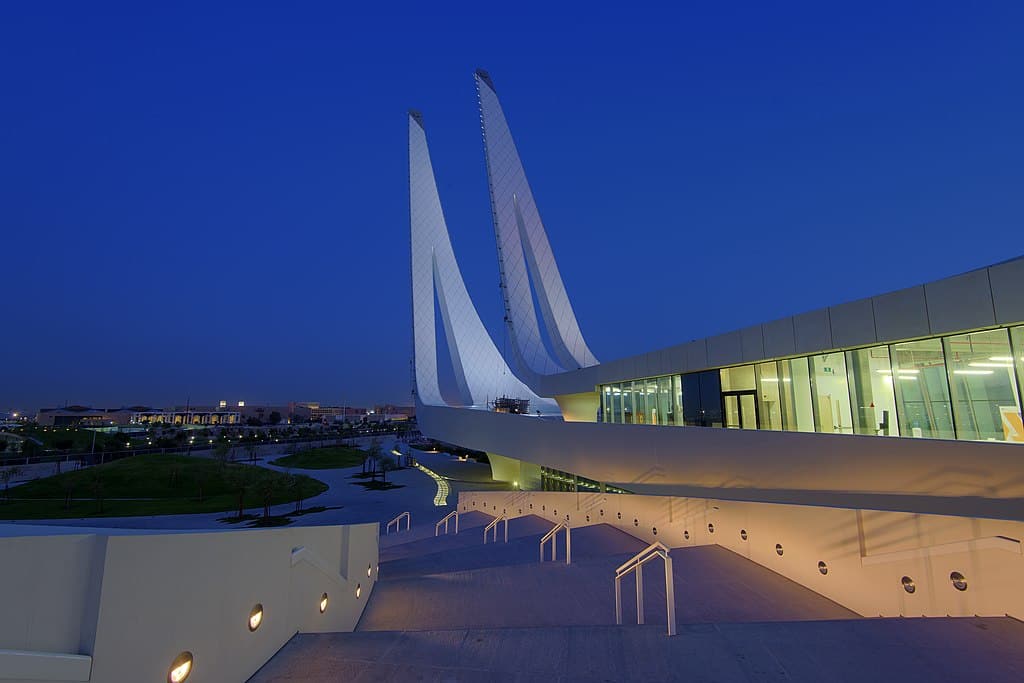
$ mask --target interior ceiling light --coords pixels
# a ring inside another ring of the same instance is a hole
[[[994,370],[954,370],[952,374],[959,375],[989,375],[994,374]]]
[[[991,361],[1010,362],[1014,361],[1013,360],[1012,356],[993,356],[988,359]]]
[[[1008,368],[1012,367],[1012,363],[1006,362],[970,362],[968,367],[989,368]]]

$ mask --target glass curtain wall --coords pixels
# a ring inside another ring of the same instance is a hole
[[[1008,440],[1010,430],[1005,427],[1004,414],[1011,420],[1020,414],[1013,359],[1008,331],[1000,329],[948,337],[943,340],[946,364],[956,427],[957,438],[965,440]]]
[[[1024,381],[1024,325],[921,340],[685,374],[640,379],[600,386],[604,422],[663,425],[680,425],[948,439],[1024,442],[1021,391]]]
[[[853,433],[849,388],[844,355],[840,351],[810,357],[812,393],[814,397],[813,406],[816,431],[820,433]]]
[[[896,403],[893,378],[888,345],[846,352],[846,359],[852,408],[854,433],[868,435],[896,436],[900,433],[896,418]]]
[[[941,338],[891,345],[890,350],[893,377],[901,435],[919,438],[955,439],[945,361]]]

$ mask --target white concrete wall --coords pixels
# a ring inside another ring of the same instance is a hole
[[[659,541],[670,547],[718,544],[805,586],[864,616],[964,616],[975,615],[1024,617],[1024,593],[1019,587],[1024,565],[1020,542],[1024,537],[1024,522],[791,505],[656,496],[543,492],[460,492],[458,507],[460,512],[479,510],[496,516],[504,511],[512,518],[532,514],[554,521],[567,521],[573,527],[607,523],[648,542]],[[967,591],[955,590],[949,576],[956,570],[967,579]],[[911,576],[917,589],[911,595],[904,590],[901,578]],[[817,562],[825,561],[829,573],[822,575]],[[777,555],[776,544],[782,545],[783,555]]]
[[[195,658],[190,683],[245,681],[296,632],[353,631],[374,586],[378,559],[378,524],[349,525],[201,533],[54,534],[44,527],[6,527],[5,532],[24,535],[0,537],[0,649],[92,656],[91,680],[111,683],[165,680],[171,663],[180,652],[189,651]],[[0,680],[81,680],[73,678],[40,678],[47,671],[57,671],[58,658],[36,657],[36,678],[13,678],[0,656]],[[265,613],[258,631],[249,632],[247,622],[251,610],[259,602]],[[330,597],[327,612],[319,613],[319,600],[325,591]]]

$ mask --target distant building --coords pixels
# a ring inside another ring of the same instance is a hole
[[[36,421],[39,425],[49,427],[94,426],[127,425],[131,423],[134,410],[130,408],[100,409],[77,405],[60,408],[40,409],[36,416]]]

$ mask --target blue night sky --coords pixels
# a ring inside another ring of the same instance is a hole
[[[1021,254],[1024,211],[1024,6],[1020,3],[677,3],[660,7],[504,3],[381,5],[355,11],[353,3],[197,3],[7,2],[0,6],[0,279],[6,303],[0,330],[0,410],[75,403],[99,405],[290,401],[409,403],[410,353],[406,109],[423,110],[448,224],[471,294],[496,338],[502,334],[497,268],[472,71],[483,66],[495,80],[585,336],[599,358],[611,359],[969,270]]]

